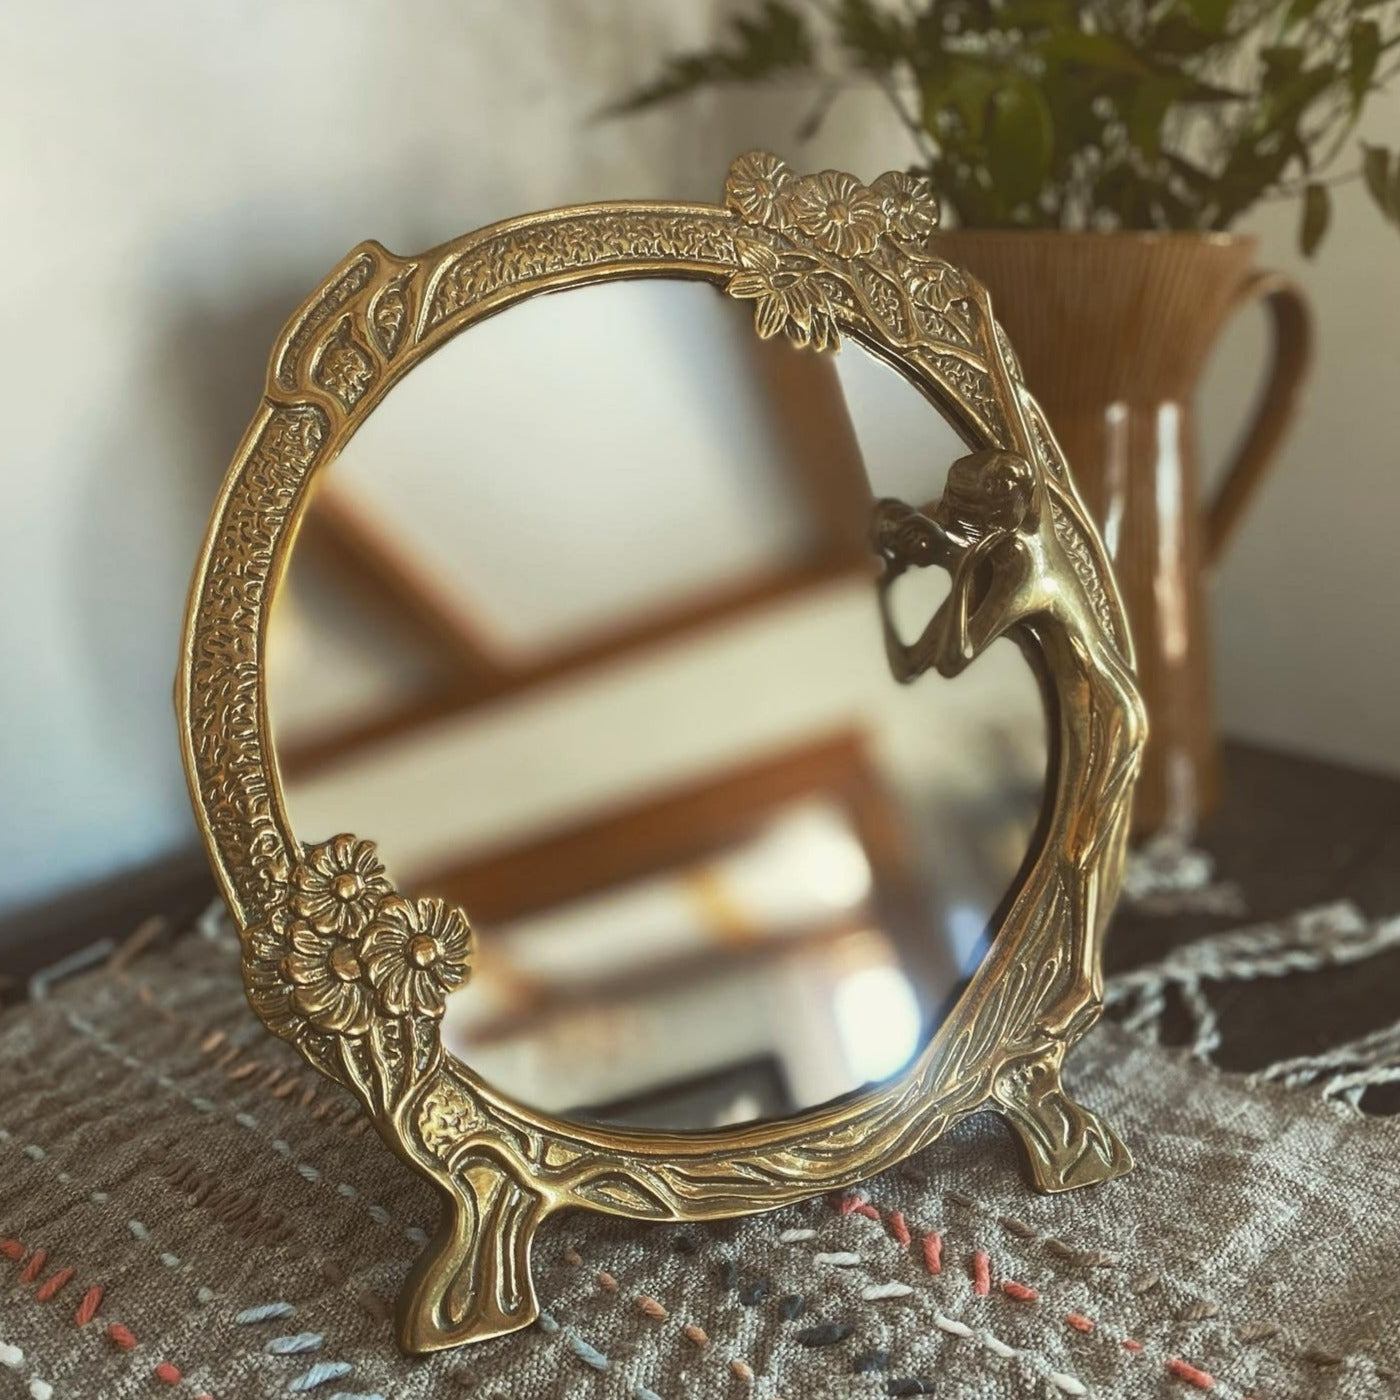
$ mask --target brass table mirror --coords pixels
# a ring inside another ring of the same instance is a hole
[[[1065,1096],[1059,1072],[1067,1048],[1097,1019],[1102,933],[1121,883],[1131,797],[1145,735],[1131,646],[1103,548],[983,289],[939,256],[933,196],[904,174],[800,176],[762,152],[731,166],[722,204],[610,203],[558,210],[496,224],[418,256],[359,246],[294,314],[274,347],[264,397],[229,470],[192,584],[177,693],[184,759],[197,819],[242,938],[243,975],[255,1014],[321,1072],[354,1093],[386,1144],[439,1189],[447,1206],[400,1297],[397,1328],[405,1350],[420,1353],[503,1335],[539,1315],[530,1271],[531,1244],[551,1212],[578,1207],[644,1221],[701,1221],[766,1210],[846,1186],[903,1160],[971,1112],[1002,1114],[1039,1190],[1090,1185],[1127,1172],[1132,1160],[1110,1128]],[[274,602],[302,524],[448,663],[373,713],[314,656],[305,680],[269,683]],[[939,762],[978,755],[937,715],[937,694],[973,694],[973,676],[999,679],[970,708],[1019,685],[1044,712],[1043,785],[1025,793],[978,898],[928,877],[971,867],[958,846],[971,826],[937,804]],[[433,442],[412,438],[427,388],[448,389]],[[871,376],[896,383],[916,427],[897,431]],[[319,683],[328,705],[293,735],[295,702]],[[597,386],[620,356],[622,397],[599,403]],[[432,481],[450,498],[409,519]]]

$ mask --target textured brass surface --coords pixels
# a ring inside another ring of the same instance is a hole
[[[410,259],[361,244],[291,318],[272,354],[265,396],[236,454],[218,500],[191,590],[177,694],[187,778],[208,851],[241,932],[247,996],[260,1019],[320,1070],[355,1093],[389,1146],[442,1190],[446,1213],[399,1298],[399,1338],[408,1352],[430,1351],[514,1331],[538,1315],[529,1259],[534,1232],[550,1212],[575,1206],[643,1220],[703,1220],[768,1209],[859,1180],[904,1158],[977,1109],[1001,1112],[1025,1146],[1032,1183],[1048,1192],[1099,1182],[1131,1168],[1115,1134],[1061,1092],[1061,1058],[1101,1009],[1100,938],[1121,880],[1130,799],[1145,734],[1124,618],[1103,550],[980,286],[927,250],[937,208],[924,186],[895,173],[866,186],[837,172],[799,178],[773,157],[754,153],[732,166],[724,206],[649,203],[588,205],[509,220]],[[792,1118],[703,1133],[661,1133],[565,1123],[510,1100],[443,1049],[439,1027],[445,996],[469,974],[472,935],[461,910],[396,894],[370,843],[347,835],[303,846],[287,821],[264,693],[267,617],[315,474],[330,463],[386,392],[423,357],[478,320],[544,292],[639,275],[701,279],[753,303],[757,330],[822,350],[848,335],[899,370],[943,410],[975,452],[953,467],[943,499],[927,514],[882,501],[870,526],[888,581],[904,568],[936,564],[953,574],[953,590],[916,643],[905,647],[886,622],[890,665],[906,681],[929,667],[953,676],[1002,634],[1018,641],[1043,681],[1052,739],[1046,810],[987,957],[918,1061],[895,1080]]]

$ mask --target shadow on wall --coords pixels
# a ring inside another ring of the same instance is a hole
[[[284,321],[325,269],[280,270],[259,293],[212,301],[195,292],[185,297],[164,296],[177,310],[144,341],[149,355],[134,374],[147,389],[129,408],[86,475],[84,498],[75,513],[74,560],[64,574],[74,592],[66,610],[82,627],[82,692],[89,745],[149,791],[154,785],[171,813],[188,813],[173,706],[173,691],[186,593],[211,506],[227,466],[261,396],[268,353]],[[159,885],[159,870],[187,871],[179,855],[139,871]],[[46,902],[12,917],[15,924],[54,906]],[[190,818],[185,845],[191,850],[199,844]]]

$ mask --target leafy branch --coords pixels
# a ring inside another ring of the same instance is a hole
[[[620,100],[611,113],[634,112],[713,87],[795,81],[811,85],[816,95],[797,133],[804,139],[820,128],[844,93],[861,83],[878,87],[909,133],[917,154],[914,169],[927,176],[964,227],[1226,229],[1264,199],[1297,200],[1300,245],[1310,255],[1328,230],[1333,185],[1360,177],[1383,216],[1400,229],[1400,152],[1356,142],[1355,130],[1368,102],[1400,72],[1400,0],[915,0],[764,0],[755,13],[738,16],[714,46],[668,59],[658,77]]]

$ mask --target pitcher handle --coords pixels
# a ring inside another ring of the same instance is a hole
[[[1232,310],[1264,299],[1271,314],[1274,353],[1268,379],[1234,456],[1206,513],[1205,561],[1208,569],[1215,569],[1243,516],[1246,507],[1272,465],[1301,397],[1300,392],[1311,364],[1313,336],[1311,312],[1301,290],[1285,275],[1272,271],[1255,271],[1240,289]]]

